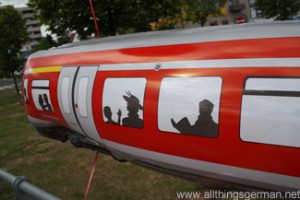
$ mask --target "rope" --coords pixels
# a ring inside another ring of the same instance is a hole
[[[100,152],[96,152],[96,153],[94,161],[90,175],[88,183],[85,194],[84,200],[87,200],[92,180],[95,170],[96,166],[99,153]],[[98,27],[96,18],[93,5],[92,2],[92,0],[89,0],[89,2],[93,18],[95,26],[95,28],[97,32],[97,37],[100,38],[100,32]]]
[[[98,27],[96,18],[93,5],[92,0],[89,0],[89,2],[92,14],[94,20],[95,28],[97,32],[97,37],[100,38],[100,34],[99,29]]]
[[[84,200],[87,200],[89,191],[90,189],[91,184],[94,173],[96,166],[99,152],[96,152],[96,153],[94,161],[90,175],[88,183],[85,194]]]

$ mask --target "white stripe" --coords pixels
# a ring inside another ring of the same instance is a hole
[[[224,176],[228,176],[241,182],[241,180],[246,181],[246,180],[256,182],[267,184],[279,188],[278,186],[296,189],[300,189],[300,178],[284,175],[266,172],[237,167],[209,162],[197,160],[181,157],[160,153],[142,149],[129,146],[105,140],[104,139],[104,141],[107,147],[115,149],[120,151],[126,153],[139,157],[158,162],[165,163],[169,165],[177,166],[182,168],[189,169],[189,172],[199,173],[200,171],[208,173],[218,174]],[[257,184],[256,187],[260,187]]]
[[[161,69],[181,69],[188,68],[192,69],[203,68],[234,68],[243,67],[241,68],[248,67],[300,67],[300,58],[256,58],[254,59],[229,59],[209,60],[205,60],[183,61],[161,62],[141,63],[114,64],[105,64],[100,66],[99,71],[103,71],[134,70],[154,70],[158,63],[161,67]]]
[[[24,74],[31,74],[32,73],[32,69],[30,68],[31,69],[26,69],[24,72]]]

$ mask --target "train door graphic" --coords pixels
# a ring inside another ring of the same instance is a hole
[[[59,78],[57,94],[58,98],[59,106],[63,116],[71,129],[96,141],[100,141],[101,139],[96,129],[93,117],[92,108],[92,93],[94,81],[97,72],[99,67],[97,66],[89,66],[79,67],[75,66],[73,67],[62,67]]]

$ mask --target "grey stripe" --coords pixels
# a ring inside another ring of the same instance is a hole
[[[242,184],[246,181],[253,185],[254,183],[261,184],[262,187],[267,187],[276,190],[300,189],[300,178],[284,175],[266,172],[254,170],[243,168],[220,164],[192,159],[170,155],[156,152],[133,147],[105,140],[104,141],[106,146],[112,150],[116,150],[122,152],[135,156],[148,161],[152,159],[152,164],[154,164],[153,161],[157,163],[163,163],[168,166],[173,165],[173,167],[178,169],[178,167],[182,170],[189,170],[185,172],[199,174],[197,175],[213,176],[209,174],[215,174],[219,178],[226,177],[232,181]],[[259,187],[259,185],[254,186]]]
[[[56,126],[59,124],[51,122],[44,120],[43,120],[27,115],[29,121],[34,125],[39,127],[43,127]]]
[[[290,37],[300,37],[300,22],[272,22],[274,23],[251,24],[251,23],[240,25],[231,25],[201,28],[183,29],[168,31],[159,31],[140,33],[118,36],[102,38],[95,40],[84,41],[79,43],[69,44],[53,49],[38,52],[30,56],[30,58],[34,58],[53,55],[57,55],[69,53],[86,52],[106,50],[121,49],[143,47],[159,46],[179,44],[183,44],[203,42],[249,39],[267,38]]]

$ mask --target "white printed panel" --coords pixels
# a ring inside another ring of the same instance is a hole
[[[242,98],[241,121],[240,135],[242,140],[252,142],[295,147],[300,147],[300,104],[299,79],[276,78],[272,79],[251,78],[251,80],[246,82],[246,89]],[[249,92],[248,88],[257,90]]]
[[[107,78],[105,81],[103,95],[103,103],[102,107],[103,111],[103,117],[107,123],[133,127],[138,128],[143,128],[143,109],[144,95],[146,84],[146,78]]]
[[[246,80],[246,85],[245,89],[248,90],[263,90],[282,91],[300,91],[300,79],[296,78],[250,78]]]
[[[69,96],[68,94],[70,89],[69,85],[70,87],[70,77],[64,77],[62,81],[61,91],[62,103],[63,108],[64,112],[69,114],[71,113],[70,106],[69,102],[70,102]]]
[[[32,87],[48,87],[49,88],[50,81],[48,80],[33,80],[32,83]]]
[[[88,117],[87,104],[87,95],[89,79],[88,77],[82,77],[79,79],[78,94],[78,98],[77,96],[78,101],[78,105],[79,113],[82,117]]]
[[[26,104],[29,104],[28,89],[28,79],[24,79],[23,91],[23,95],[24,101]]]
[[[218,134],[219,112],[221,90],[222,84],[222,79],[219,77],[183,77],[175,78],[171,77],[162,79],[159,97],[158,118],[158,125],[160,130],[162,131],[187,134],[194,135],[212,137],[216,137]]]
[[[51,101],[49,88],[50,82],[49,80],[33,80],[32,83],[32,95],[36,108],[39,110],[50,112],[54,112],[53,107]]]

